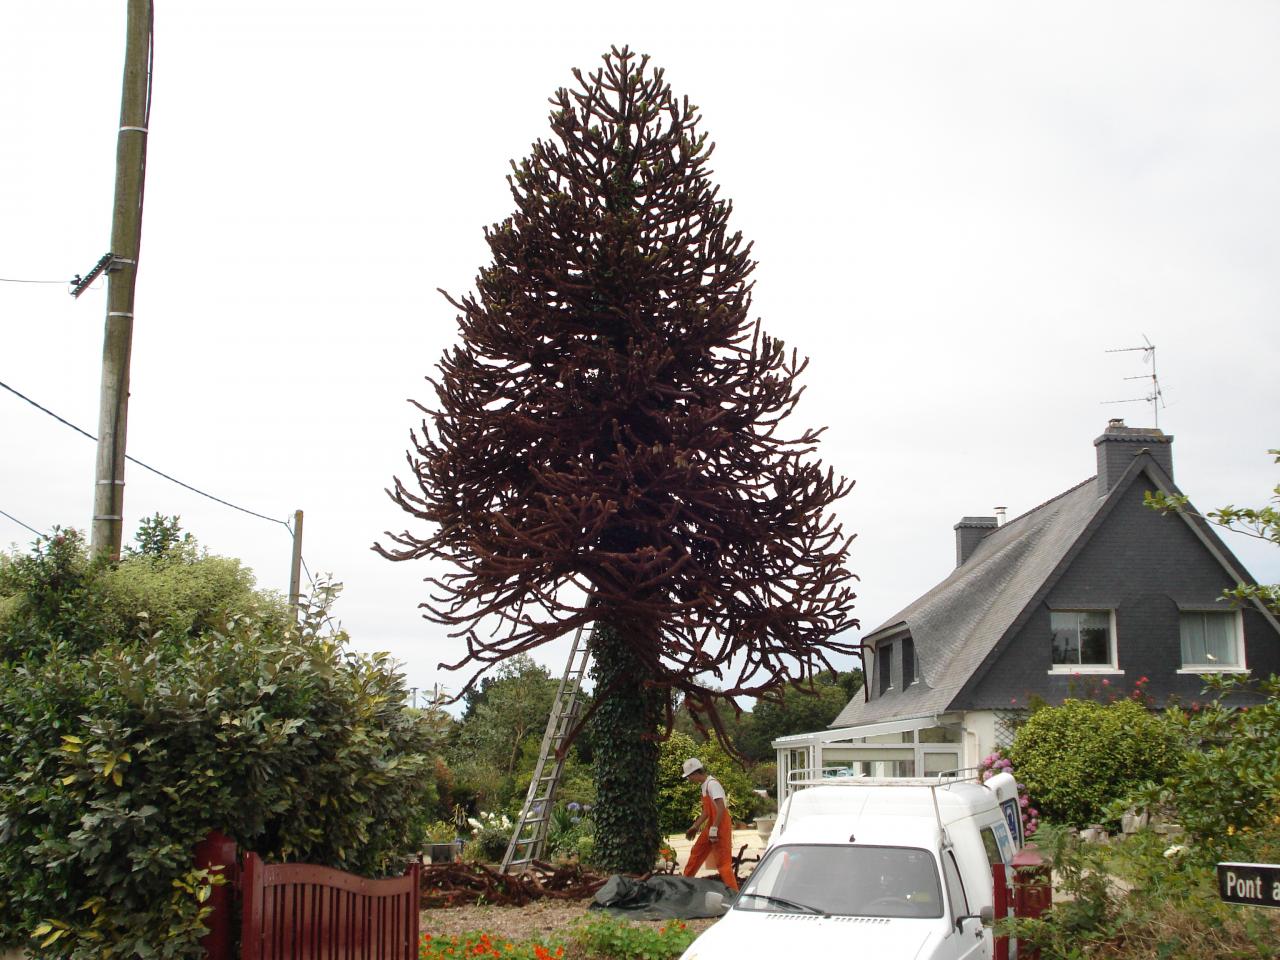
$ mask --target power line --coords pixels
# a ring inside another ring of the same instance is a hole
[[[0,515],[5,517],[34,534],[37,536],[46,536],[41,531],[37,530],[29,525],[6,512],[0,509]]]
[[[0,282],[22,283],[33,284],[59,284],[66,285],[72,282],[68,280],[44,280],[30,279],[10,278],[0,277]]]
[[[127,454],[125,459],[194,493],[236,510],[258,518],[284,526],[286,530],[291,530],[287,522],[235,504],[182,481]],[[0,386],[39,410],[91,440],[98,441],[96,437],[28,397],[1,380]]]

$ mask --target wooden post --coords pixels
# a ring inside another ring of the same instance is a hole
[[[149,107],[152,12],[151,0],[128,0],[124,73],[117,145],[116,176],[111,245],[113,258],[107,269],[107,310],[104,339],[91,544],[92,553],[117,560],[121,551],[130,360],[134,313],[134,297],[141,228]]]
[[[195,865],[197,869],[220,870],[227,882],[213,888],[208,904],[212,911],[207,921],[209,932],[201,941],[207,960],[234,960],[231,949],[232,939],[232,900],[233,888],[238,880],[235,841],[215,829],[195,847]]]
[[[300,584],[302,553],[303,510],[297,510],[294,515],[293,544],[289,594],[289,603],[295,623],[298,619],[300,603]]]

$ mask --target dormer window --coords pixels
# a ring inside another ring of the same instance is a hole
[[[892,688],[892,644],[887,643],[879,645],[876,649],[876,656],[878,676],[878,693],[883,694]]]
[[[916,660],[914,650],[914,640],[910,637],[905,637],[901,644],[902,654],[902,686],[905,691],[916,681]]]

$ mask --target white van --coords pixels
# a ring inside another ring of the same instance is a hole
[[[739,960],[743,957],[784,957],[796,953],[821,956],[845,956],[855,944],[858,955],[887,960],[989,960],[993,957],[993,866],[1010,866],[1022,842],[1016,780],[1007,773],[981,783],[976,779],[820,779],[793,793],[784,804],[759,864],[726,915],[686,950],[682,960]]]

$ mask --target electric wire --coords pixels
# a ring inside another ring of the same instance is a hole
[[[289,524],[283,520],[269,516],[231,502],[182,481],[126,453],[125,459],[194,493],[241,512],[283,526],[286,530],[290,530]],[[28,397],[5,382],[0,381],[0,386],[39,410],[91,440],[97,441],[97,437],[79,427]]]
[[[0,510],[0,515],[5,517],[39,537],[44,537],[46,535],[10,514],[3,510]]]
[[[72,281],[66,280],[43,280],[15,278],[0,277],[0,282],[35,284],[59,284],[70,285]]]

